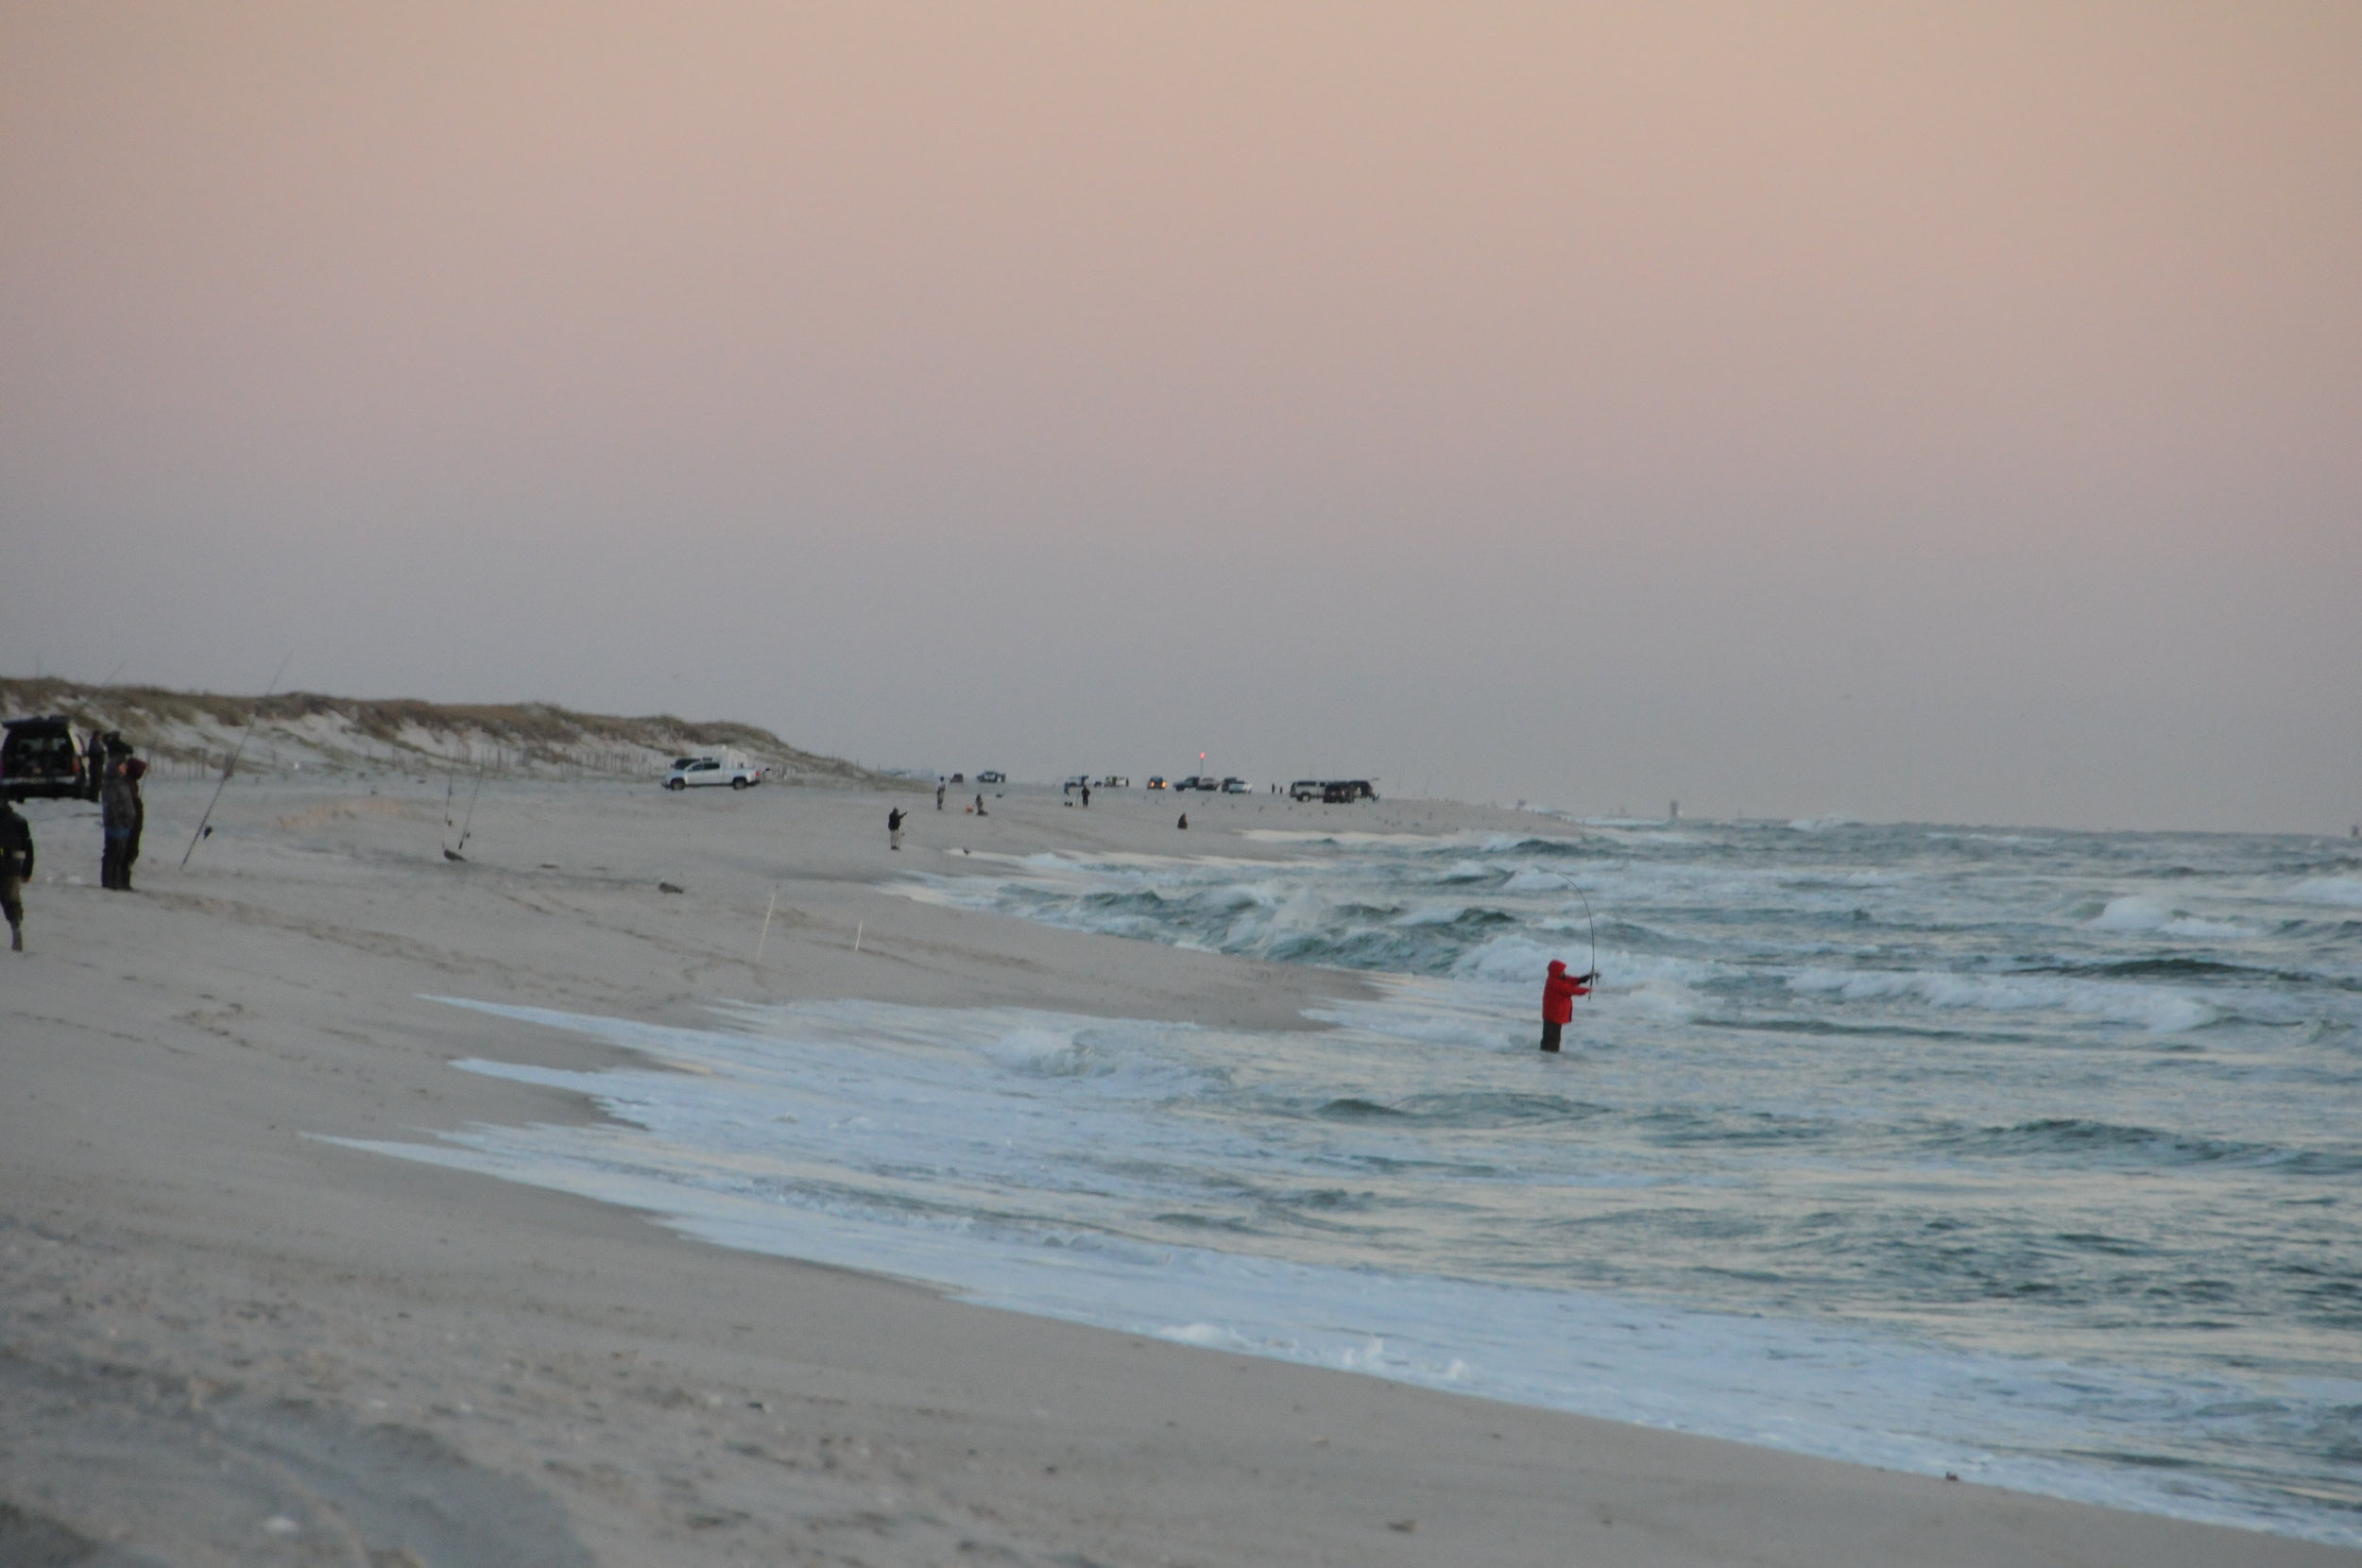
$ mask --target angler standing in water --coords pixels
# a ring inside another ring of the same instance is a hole
[[[1549,963],[1543,996],[1543,1027],[1540,1050],[1557,1054],[1561,1049],[1561,1033],[1563,1026],[1571,1021],[1573,997],[1590,995],[1589,983],[1597,979],[1596,971],[1578,977],[1567,975],[1565,961],[1554,960]]]

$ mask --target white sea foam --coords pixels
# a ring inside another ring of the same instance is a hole
[[[1521,1251],[1503,1264],[1517,1279],[1480,1277],[1483,1228],[1439,1232],[1434,1252],[1400,1251],[1402,1240],[1499,1203],[1513,1237],[1548,1227],[1546,1256],[1577,1245],[1581,1221],[1638,1214],[1669,1183],[1672,1212],[1754,1213],[1791,1170],[1766,1127],[1809,1128],[1834,1112],[1782,1092],[1806,1063],[1688,1053],[1674,1031],[1660,1060],[1643,1055],[1652,1010],[1681,995],[1664,959],[1611,954],[1632,973],[1583,1060],[1536,1061],[1528,986],[1434,979],[1381,980],[1374,998],[1326,1009],[1334,1032],[1238,1037],[1178,1026],[1001,1009],[920,1009],[863,1002],[730,1007],[710,1031],[471,1002],[491,1046],[516,1026],[564,1028],[695,1069],[583,1072],[475,1061],[467,1069],[591,1094],[618,1124],[471,1129],[434,1142],[350,1144],[625,1203],[710,1241],[933,1282],[967,1299],[1209,1346],[1930,1474],[1945,1470],[2024,1490],[2362,1542],[2351,1514],[2262,1502],[2237,1474],[2093,1462],[2090,1451],[2165,1452],[2201,1434],[2251,1467],[2252,1440],[2294,1399],[2296,1426],[2362,1399],[2362,1386],[2275,1390],[2231,1373],[2158,1375],[2117,1365],[1953,1348],[1908,1330],[1804,1313],[1700,1310],[1663,1298],[1533,1283]],[[1367,1232],[1285,1218],[1326,1194],[1382,1205]],[[1876,1081],[1853,1078],[1843,1111],[1883,1132]],[[1712,1113],[1730,1117],[1733,1141],[1654,1141]],[[2037,1203],[2062,1180],[2055,1167],[2001,1205]],[[1602,1256],[1627,1257],[1634,1242],[1611,1230]],[[1893,1196],[1936,1178],[1917,1167]]]
[[[2292,896],[2302,901],[2319,904],[2362,908],[2362,877],[2327,877],[2308,879],[2297,885],[2291,892]]]
[[[1320,844],[1402,849],[1425,845],[1441,845],[1460,842],[1460,834],[1436,835],[1344,830],[1330,831],[1288,829],[1249,828],[1241,830],[1240,836],[1254,842],[1279,844]]]
[[[1786,978],[1790,990],[1805,995],[1837,996],[1854,1001],[1875,999],[1915,1000],[1939,1009],[1969,1009],[2006,1013],[2048,1012],[2139,1026],[2156,1033],[2174,1033],[2203,1027],[2221,1015],[2212,1005],[2179,989],[2045,976],[1968,974],[1925,970],[1896,971],[1807,968]]]
[[[2199,918],[2182,911],[2170,910],[2138,895],[2114,898],[2089,925],[2103,930],[2163,935],[2189,940],[2209,941],[2237,940],[2257,934],[2250,928],[2234,923]]]

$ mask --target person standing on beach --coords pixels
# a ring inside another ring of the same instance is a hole
[[[1081,787],[1080,793],[1082,808],[1087,810],[1090,803],[1090,788],[1087,780]]]
[[[139,784],[148,767],[144,759],[132,758],[125,762],[125,774],[131,790],[131,812],[128,835],[119,871],[123,891],[131,889],[131,869],[140,856],[145,816],[145,801]]]
[[[975,797],[974,813],[980,817],[986,814],[983,796],[980,792]]]
[[[132,758],[110,760],[101,795],[102,846],[102,887],[109,890],[130,891],[130,864],[135,855],[144,809]]]
[[[1567,975],[1565,961],[1553,960],[1549,963],[1543,997],[1543,1029],[1540,1050],[1554,1053],[1561,1051],[1561,1028],[1571,1021],[1573,997],[1589,995],[1588,982],[1596,979],[1596,973],[1576,977]]]
[[[11,934],[10,950],[24,951],[22,929],[24,918],[21,887],[32,876],[35,855],[29,825],[9,801],[0,800],[0,912],[4,912]]]
[[[946,788],[945,783],[939,780],[935,795],[935,808],[940,813],[945,807]]]
[[[900,850],[903,829],[904,814],[899,807],[890,810],[888,822],[890,849],[897,851]]]

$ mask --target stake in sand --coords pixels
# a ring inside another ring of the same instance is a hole
[[[767,933],[776,907],[776,889],[772,889],[754,962],[759,967],[767,943]]]

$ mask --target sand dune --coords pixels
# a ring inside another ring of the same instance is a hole
[[[0,680],[0,719],[61,712],[90,729],[119,731],[167,774],[212,776],[234,752],[241,772],[261,775],[319,774],[377,778],[460,774],[544,778],[644,777],[662,773],[673,758],[719,746],[736,747],[770,769],[774,782],[916,788],[851,762],[794,747],[767,729],[731,721],[690,722],[672,715],[635,717],[587,714],[542,703],[454,705],[406,699],[354,699],[296,690],[259,699],[131,686],[88,686],[55,678]]]

